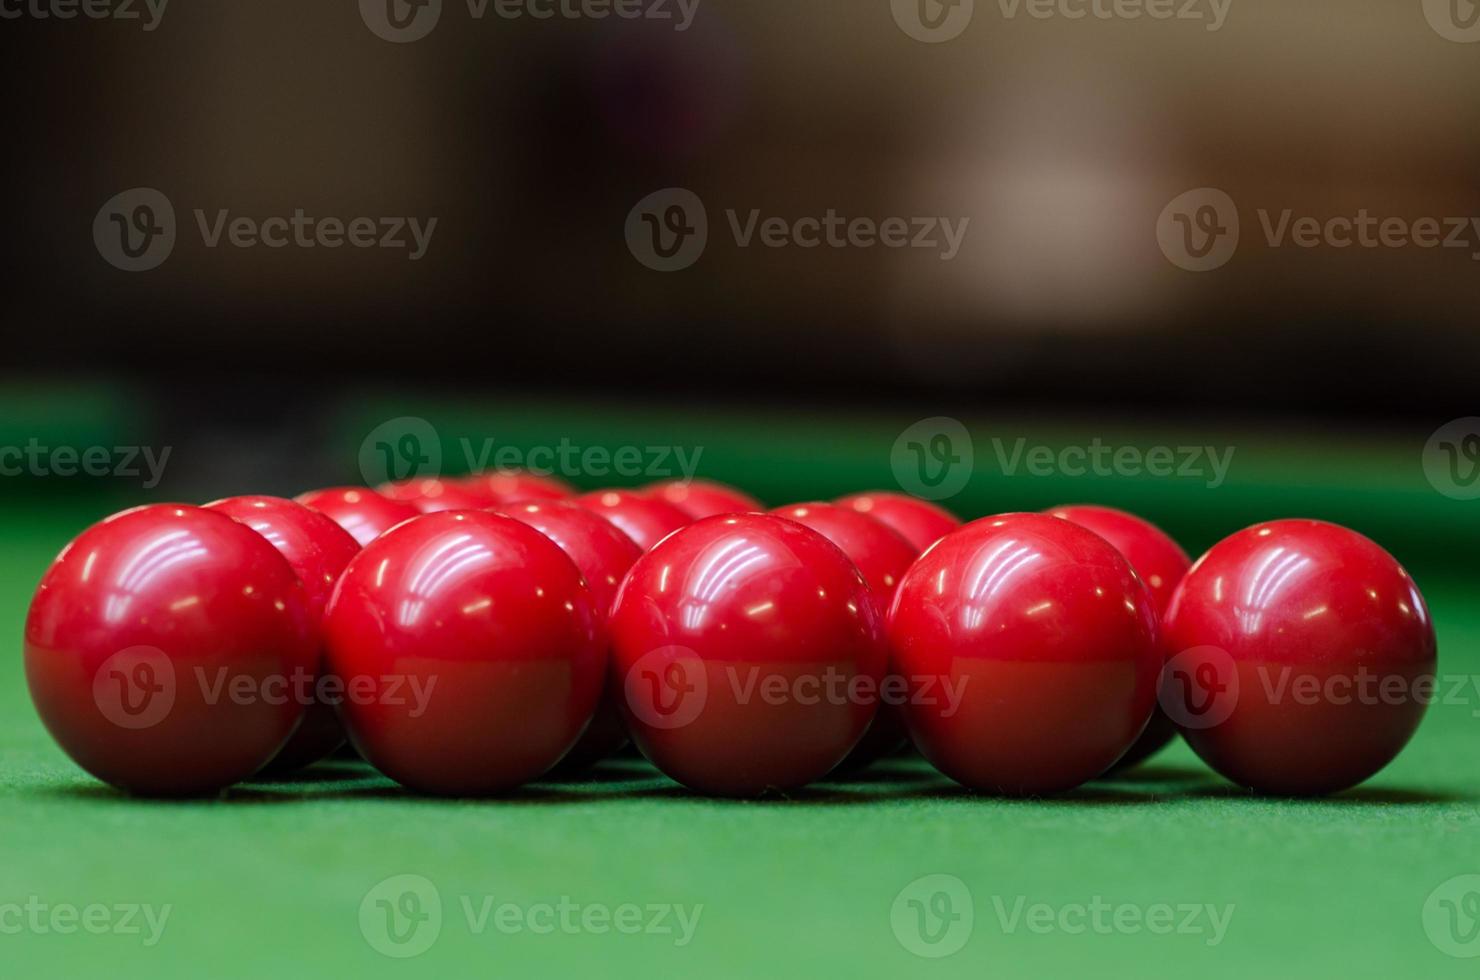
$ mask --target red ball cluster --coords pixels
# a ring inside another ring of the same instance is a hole
[[[768,511],[734,488],[698,481],[581,494],[549,477],[506,473],[314,491],[292,501],[267,497],[133,508],[91,527],[65,548],[41,580],[26,623],[25,662],[31,693],[46,727],[80,767],[119,788],[147,795],[198,795],[321,760],[347,739],[379,771],[417,792],[459,796],[503,793],[554,772],[578,772],[633,742],[661,771],[698,792],[737,797],[795,788],[871,762],[909,740],[940,771],[974,790],[1013,795],[1057,794],[1148,757],[1179,732],[1214,769],[1248,788],[1285,795],[1339,791],[1371,777],[1399,752],[1421,720],[1437,659],[1433,628],[1418,588],[1390,555],[1357,533],[1319,521],[1275,521],[1232,534],[1193,564],[1172,538],[1142,519],[1103,506],[989,516],[965,525],[938,506],[899,494],[870,493]]]

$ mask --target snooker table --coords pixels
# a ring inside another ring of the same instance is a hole
[[[12,977],[98,972],[153,977],[298,975],[661,976],[1032,977],[1473,976],[1479,941],[1480,835],[1480,609],[1473,566],[1480,504],[1443,495],[1427,480],[1421,459],[1431,428],[1360,434],[1256,427],[1209,429],[1110,420],[962,418],[976,451],[968,486],[945,503],[965,516],[1083,501],[1126,507],[1160,523],[1195,555],[1224,534],[1266,517],[1318,515],[1368,533],[1407,565],[1429,601],[1439,640],[1440,676],[1456,679],[1400,758],[1364,786],[1327,799],[1258,798],[1215,777],[1180,741],[1133,771],[1052,799],[998,799],[968,794],[905,752],[860,774],[791,795],[745,802],[705,799],[682,790],[635,757],[616,758],[578,780],[543,782],[501,799],[466,801],[416,798],[357,762],[335,760],[283,781],[250,782],[209,801],[133,800],[91,779],[64,757],[39,724],[25,690],[19,644],[29,595],[49,559],[84,526],[121,506],[182,494],[167,481],[156,491],[8,485],[0,566],[0,629],[12,642],[0,687],[0,961]],[[501,446],[700,446],[699,475],[737,483],[772,505],[897,485],[890,458],[897,435],[917,419],[901,413],[718,407],[678,414],[663,404],[348,398],[331,422],[337,468],[320,483],[353,481],[361,439],[383,421],[412,414],[433,424],[453,472],[462,438],[496,437]],[[1104,476],[1003,465],[1020,438],[1035,446],[1233,447],[1224,479],[1121,473]],[[110,925],[94,934],[55,910],[107,906]],[[266,475],[262,487],[200,487],[200,499],[232,492],[293,492]],[[571,478],[582,487],[640,482],[582,473]]]

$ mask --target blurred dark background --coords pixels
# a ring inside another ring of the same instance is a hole
[[[1152,0],[1172,18],[1101,16],[1111,0],[974,0],[428,0],[181,2],[93,0],[96,18],[66,0],[0,0],[6,181],[0,372],[0,446],[150,446],[173,451],[163,480],[4,479],[0,493],[39,500],[106,490],[89,513],[145,499],[198,499],[366,480],[356,458],[369,431],[400,416],[429,420],[455,473],[458,441],[704,446],[700,474],[746,485],[771,503],[896,484],[899,434],[921,418],[962,419],[976,444],[975,475],[952,505],[964,515],[1098,499],[1158,518],[1196,549],[1242,523],[1288,512],[1331,517],[1440,557],[1480,535],[1468,489],[1443,475],[1447,452],[1480,452],[1480,419],[1440,439],[1439,426],[1476,413],[1480,229],[1469,225],[1461,248],[1269,244],[1264,223],[1367,215],[1404,222],[1480,216],[1480,43],[1465,0]],[[995,458],[996,438],[1054,445],[1237,447],[1227,481],[1012,475]],[[959,249],[742,245],[730,220],[824,218],[830,211],[847,218],[969,221]],[[347,227],[355,219],[437,221],[421,250],[402,226],[397,247],[233,245],[233,220],[261,228],[299,212]],[[670,225],[673,187],[702,202],[709,234],[692,266],[667,272],[631,230]],[[1182,268],[1165,234],[1225,225],[1203,187],[1228,196],[1241,236],[1208,272]],[[626,482],[597,473],[565,473],[580,487]]]
[[[226,414],[244,394],[264,400],[253,411],[297,412],[344,388],[455,385],[478,391],[864,401],[1151,413],[1445,420],[1474,407],[1480,279],[1471,249],[1267,247],[1256,214],[1462,216],[1480,214],[1480,48],[1441,37],[1418,2],[1232,0],[1218,29],[1205,19],[1039,19],[981,0],[961,36],[933,45],[909,37],[886,0],[700,0],[685,31],[669,19],[510,18],[447,0],[432,31],[410,44],[381,39],[353,0],[170,3],[158,20],[137,0],[139,20],[42,17],[25,13],[5,21],[7,208],[3,322],[7,377],[126,377],[159,397]],[[970,217],[961,253],[948,263],[929,250],[737,247],[723,212],[805,215]],[[426,256],[410,262],[404,249],[204,247],[193,210],[260,219],[301,209],[311,216],[438,218]],[[1157,247],[1157,214],[1179,193],[1206,185],[1239,202],[1243,243],[1227,267],[1198,275],[1172,266]],[[636,261],[623,240],[627,212],[648,193],[678,185],[706,201],[711,235],[703,258],[684,272],[655,273]],[[90,229],[103,202],[133,187],[157,188],[175,205],[179,238],[167,262],[150,272],[123,273],[100,258]]]

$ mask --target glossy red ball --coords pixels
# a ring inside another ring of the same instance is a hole
[[[389,499],[409,504],[421,513],[433,513],[455,510],[480,510],[503,503],[500,498],[471,486],[437,478],[417,478],[380,485],[376,490]]]
[[[262,535],[289,563],[305,590],[315,630],[321,630],[323,619],[335,582],[361,548],[351,535],[325,515],[290,500],[267,496],[239,496],[205,504],[205,509],[227,514]],[[264,771],[271,774],[296,770],[325,758],[344,742],[344,735],[332,702],[317,696],[309,697],[303,723]],[[318,670],[321,677],[325,668],[321,654]],[[317,695],[316,689],[305,693]]]
[[[645,551],[671,532],[692,523],[692,519],[685,513],[666,501],[636,491],[610,489],[591,492],[575,498],[575,502],[610,521]]]
[[[296,502],[324,514],[341,526],[363,547],[396,525],[420,515],[420,511],[408,503],[391,500],[373,490],[361,487],[338,487],[306,492],[294,498]]]
[[[550,500],[510,505],[502,512],[542,532],[563,549],[580,570],[591,592],[603,623],[608,616],[620,582],[630,568],[642,554],[642,549],[607,520],[578,505],[563,501]],[[604,694],[589,727],[557,768],[563,772],[581,771],[621,749],[629,741],[616,697],[609,692]]]
[[[724,514],[765,511],[765,506],[751,496],[733,487],[711,481],[699,480],[674,480],[652,484],[644,491],[669,503],[681,510],[693,520]]]
[[[225,515],[190,506],[156,505],[125,511],[89,528],[63,550],[46,572],[32,602],[25,632],[25,666],[32,698],[46,728],[80,767],[114,786],[146,795],[199,795],[217,791],[253,775],[278,753],[303,718],[304,704],[290,696],[294,684],[314,676],[319,642],[304,590],[288,561],[259,534]]]
[[[1411,578],[1392,556],[1362,534],[1315,520],[1280,520],[1253,526],[1220,541],[1194,564],[1173,595],[1165,625],[1169,649],[1176,651],[1163,679],[1162,704],[1194,750],[1215,770],[1239,784],[1268,794],[1297,795],[1334,793],[1359,784],[1386,766],[1412,737],[1432,696],[1438,648],[1426,604]]]
[[[1191,565],[1191,559],[1175,540],[1153,524],[1135,515],[1113,508],[1090,505],[1071,505],[1051,509],[1047,513],[1083,526],[1099,535],[1111,544],[1129,561],[1151,593],[1159,617],[1163,617],[1175,589]],[[1159,707],[1141,736],[1116,765],[1116,769],[1125,769],[1137,764],[1164,747],[1175,736],[1175,726]]]
[[[501,470],[469,476],[454,482],[490,497],[497,502],[505,504],[526,501],[567,499],[574,496],[576,492],[568,483],[552,475],[542,475],[524,471],[508,471]]]
[[[820,533],[834,543],[852,560],[876,594],[881,608],[887,610],[897,584],[918,555],[918,550],[899,534],[881,522],[861,512],[830,503],[814,502],[790,505],[772,510],[771,514],[801,523]]]
[[[716,795],[752,796],[769,789],[795,789],[822,777],[849,753],[869,724],[888,659],[881,618],[873,593],[845,554],[820,534],[793,522],[761,513],[711,517],[666,537],[635,564],[621,585],[612,614],[613,685],[621,692],[623,710],[637,746],[659,769],[686,786]]]
[[[919,551],[923,551],[937,540],[961,525],[961,520],[940,506],[905,494],[879,491],[849,495],[836,501],[840,505],[868,515],[890,527],[906,539]]]
[[[881,611],[887,611],[898,583],[918,555],[918,550],[894,530],[865,513],[836,504],[804,503],[776,509],[770,513],[801,523],[824,535],[848,555],[874,591]],[[866,735],[838,767],[840,774],[866,768],[880,758],[898,749],[906,742],[907,736],[898,704],[882,701]]]
[[[974,789],[1016,795],[1038,795],[1067,791],[1103,773],[1136,741],[1153,713],[1162,661],[1153,599],[1124,558],[1102,538],[1070,522],[1040,514],[1010,514],[976,520],[941,539],[913,565],[898,588],[888,623],[896,669],[908,683],[910,696],[903,710],[912,738],[924,756],[948,776]]]
[[[325,620],[330,667],[347,687],[340,714],[353,745],[376,769],[413,790],[440,795],[485,795],[511,790],[544,774],[570,750],[592,718],[603,684],[608,649],[596,603],[574,562],[549,538],[521,521],[492,513],[463,511],[427,515],[401,525],[366,547],[340,577]]]

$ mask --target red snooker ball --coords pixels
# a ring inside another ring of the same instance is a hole
[[[559,545],[574,562],[588,585],[604,624],[623,576],[642,554],[642,549],[612,524],[594,513],[573,503],[552,500],[511,505],[502,512],[535,528]],[[585,769],[622,748],[629,739],[621,718],[617,696],[604,694],[589,727],[558,767],[562,772],[573,772]]]
[[[380,485],[377,490],[389,499],[409,504],[421,513],[434,513],[453,510],[478,510],[497,505],[502,502],[500,498],[472,487],[438,478],[417,478]]]
[[[853,561],[878,598],[881,609],[887,609],[895,588],[919,553],[907,540],[884,524],[860,512],[832,504],[815,502],[791,505],[773,510],[770,513],[808,526],[833,542]]]
[[[940,506],[905,494],[877,491],[851,495],[839,499],[836,503],[867,515],[883,523],[904,537],[919,551],[923,551],[936,541],[961,525],[961,520]]]
[[[575,498],[575,502],[608,520],[646,551],[671,532],[692,522],[689,516],[668,502],[636,491],[610,489],[591,492]]]
[[[340,713],[353,746],[378,770],[413,790],[440,795],[483,795],[509,791],[544,774],[572,748],[592,718],[603,684],[608,649],[596,603],[574,562],[549,538],[521,521],[491,513],[463,511],[427,515],[401,525],[366,547],[345,570],[331,600],[326,622],[329,665],[347,687]]]
[[[288,561],[258,533],[222,514],[190,506],[154,505],[125,511],[89,528],[65,548],[46,572],[31,604],[25,632],[25,665],[30,692],[42,721],[67,754],[89,773],[119,788],[146,795],[199,795],[218,791],[253,775],[278,753],[303,718],[304,704],[290,696],[293,684],[314,677],[319,643],[304,590]]]
[[[652,484],[644,490],[648,493],[673,505],[695,520],[723,514],[764,511],[764,505],[749,495],[733,487],[711,481],[697,480],[675,480]]]
[[[880,611],[887,611],[898,583],[918,555],[917,549],[896,532],[867,514],[839,505],[813,502],[778,508],[771,513],[803,524],[822,534],[835,544],[853,561],[875,593]],[[845,772],[863,768],[902,746],[907,738],[897,704],[882,703],[866,735],[838,768]]]
[[[527,501],[566,499],[575,496],[575,490],[568,484],[554,476],[537,474],[525,471],[510,471],[501,470],[473,475],[453,482],[490,498],[499,503],[511,503]]]
[[[1223,776],[1257,791],[1285,795],[1328,794],[1355,786],[1378,772],[1399,753],[1417,728],[1431,695],[1437,655],[1435,633],[1423,598],[1405,570],[1383,548],[1352,530],[1315,520],[1280,520],[1257,525],[1223,539],[1194,564],[1173,595],[1165,624],[1169,649],[1177,651],[1165,674],[1161,702],[1198,755]]]
[[[1091,530],[1112,544],[1129,561],[1151,593],[1159,619],[1164,616],[1174,590],[1191,565],[1191,559],[1173,539],[1158,527],[1135,515],[1113,508],[1090,505],[1073,505],[1051,509],[1048,513]],[[1158,707],[1144,733],[1117,764],[1116,769],[1129,768],[1163,748],[1175,735],[1175,726]]]
[[[341,526],[363,547],[396,525],[420,515],[420,511],[408,503],[391,500],[373,490],[361,487],[339,487],[306,492],[294,498],[296,502],[324,514]]]
[[[897,669],[909,685],[910,697],[902,709],[912,738],[923,755],[945,774],[974,789],[1016,795],[1036,795],[1067,791],[1103,773],[1121,757],[1142,732],[1154,708],[1162,661],[1153,599],[1124,558],[1102,538],[1070,522],[1040,514],[1009,514],[977,520],[942,538],[913,565],[898,588],[889,619],[889,635]]]
[[[715,795],[752,796],[770,789],[796,789],[824,776],[852,750],[870,722],[888,659],[881,618],[873,593],[848,558],[822,535],[794,522],[763,514],[709,517],[672,534],[638,560],[622,583],[611,616],[613,683],[623,692],[623,711],[637,746],[663,772],[688,787]]]
[[[328,517],[293,501],[269,496],[239,496],[204,505],[206,509],[226,514],[258,532],[288,561],[305,590],[314,627],[320,631],[331,592],[339,576],[360,549],[354,538]],[[344,735],[331,702],[315,697],[309,701],[303,723],[265,770],[276,773],[293,771],[323,759],[344,743]],[[322,676],[324,665],[321,655],[318,673]]]

